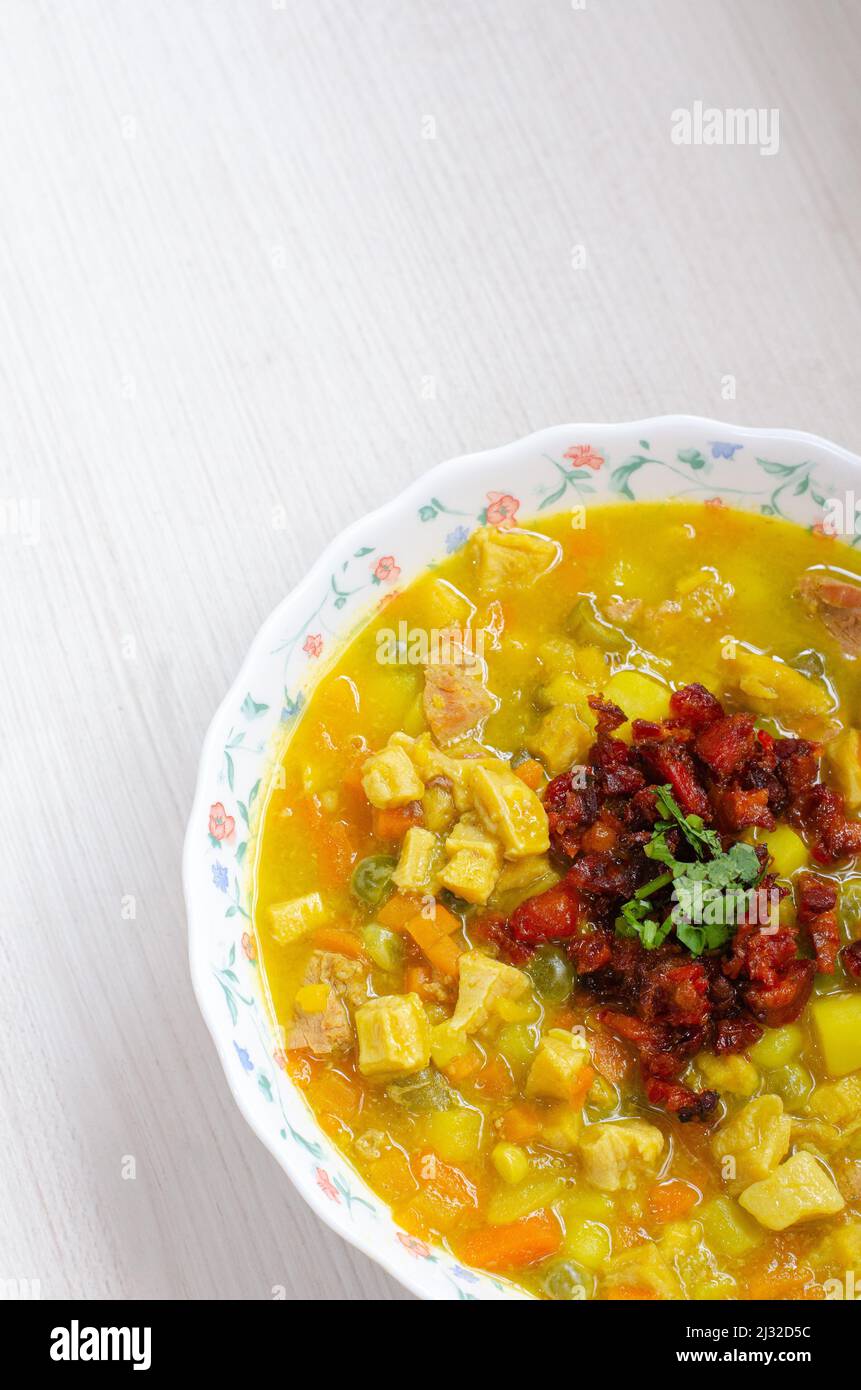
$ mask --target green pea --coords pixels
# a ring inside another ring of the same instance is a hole
[[[573,1261],[557,1261],[547,1269],[542,1278],[542,1287],[549,1298],[560,1301],[584,1301],[591,1295],[589,1285],[594,1285],[594,1279],[589,1280]]]
[[[570,612],[566,621],[566,629],[577,642],[586,645],[596,645],[606,651],[620,652],[625,650],[627,643],[622,633],[599,617],[596,611],[593,599],[584,595],[579,599]]]
[[[361,901],[371,906],[378,906],[389,892],[392,876],[398,862],[394,857],[386,855],[373,855],[361,860],[354,869],[351,880],[351,892]]]
[[[446,1110],[453,1102],[453,1095],[444,1077],[432,1066],[416,1073],[390,1082],[386,1088],[386,1094],[392,1102],[413,1113]]]
[[[404,944],[402,936],[374,922],[363,928],[362,935],[365,948],[373,963],[386,972],[393,973],[400,969],[403,962]]]
[[[532,979],[537,991],[542,998],[552,1003],[562,1003],[569,997],[574,981],[574,972],[572,964],[560,948],[552,946],[544,946],[535,953],[526,968]]]

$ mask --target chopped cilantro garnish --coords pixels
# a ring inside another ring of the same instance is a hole
[[[760,880],[762,870],[753,846],[738,841],[724,853],[717,833],[705,827],[700,816],[685,816],[672,794],[671,786],[655,787],[656,801],[665,818],[656,822],[651,838],[644,847],[646,857],[667,865],[667,872],[651,880],[636,891],[634,897],[624,904],[616,921],[616,930],[620,935],[639,938],[646,949],[653,949],[662,943],[673,928],[681,943],[697,956],[707,949],[718,949],[729,940],[746,905],[746,893]],[[657,921],[647,899],[672,881],[675,905],[662,922]],[[678,860],[669,845],[666,832],[677,827],[697,857],[693,862]]]

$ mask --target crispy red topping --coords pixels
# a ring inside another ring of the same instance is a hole
[[[738,832],[751,825],[773,830],[780,819],[807,836],[818,862],[831,863],[861,852],[861,822],[847,818],[843,797],[819,781],[819,747],[803,739],[779,738],[757,728],[749,713],[726,714],[718,700],[702,686],[691,685],[673,693],[667,721],[634,720],[630,745],[611,735],[625,715],[617,706],[593,698],[598,735],[584,767],[554,778],[545,792],[552,852],[567,871],[561,884],[522,903],[493,938],[512,958],[546,940],[562,940],[577,972],[579,993],[602,1002],[601,1021],[638,1051],[647,1099],[684,1119],[708,1118],[717,1103],[713,1092],[694,1093],[680,1081],[690,1059],[704,1048],[719,1054],[745,1051],[761,1036],[763,1026],[775,1027],[797,1019],[808,1001],[816,972],[832,973],[841,952],[834,882],[812,873],[800,875],[797,884],[797,925],[760,920],[748,905],[725,944],[694,956],[673,929],[650,950],[636,930],[622,935],[615,928],[621,908],[642,888],[652,926],[665,922],[672,907],[672,883],[662,878],[663,863],[644,854],[657,820],[668,826],[653,789],[668,782],[681,811],[716,829],[725,855]],[[670,856],[685,863],[695,855],[682,828],[672,824],[661,833]],[[852,978],[861,979],[861,940],[842,949],[842,962]],[[756,891],[761,902],[774,890],[782,898],[789,891],[766,872]],[[767,846],[755,846],[763,873],[769,867]],[[816,959],[803,954],[808,942]]]

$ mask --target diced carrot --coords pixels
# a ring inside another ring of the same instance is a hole
[[[410,826],[423,824],[423,815],[421,803],[417,801],[398,808],[385,810],[375,808],[373,812],[373,833],[378,839],[394,842],[401,842]]]
[[[313,934],[313,943],[321,950],[333,952],[347,956],[352,959],[360,959],[363,955],[363,948],[361,940],[348,930],[332,926],[323,926],[315,930]]]
[[[561,1247],[562,1235],[559,1223],[551,1210],[543,1210],[509,1225],[492,1226],[470,1233],[457,1244],[457,1256],[467,1264],[491,1271],[503,1271],[527,1267],[540,1261],[555,1253]]]
[[[476,1079],[476,1088],[492,1098],[502,1099],[511,1095],[515,1088],[514,1078],[508,1065],[501,1056],[489,1058],[481,1069]]]
[[[360,1088],[352,1081],[337,1070],[325,1069],[312,1085],[311,1092],[316,1108],[321,1112],[330,1114],[342,1119],[355,1114],[359,1107],[361,1096]]]
[[[574,1026],[577,1021],[577,1016],[573,1010],[567,1007],[563,1007],[558,1009],[553,1018],[553,1026],[557,1028],[570,1029]]]
[[[537,1110],[529,1104],[513,1105],[502,1117],[501,1130],[503,1137],[510,1142],[522,1144],[528,1143],[538,1135],[542,1128],[542,1120]]]
[[[317,796],[306,796],[300,804],[299,810],[304,822],[308,840],[323,884],[330,887],[340,886],[348,877],[357,856],[348,826],[342,821],[325,816]]]
[[[606,1301],[655,1301],[659,1299],[659,1295],[652,1289],[647,1286],[627,1285],[616,1285],[607,1289],[603,1295]]]
[[[396,1205],[406,1201],[418,1191],[419,1185],[412,1171],[409,1160],[402,1150],[394,1145],[389,1145],[368,1168],[368,1174],[376,1188],[390,1204]]]
[[[583,1066],[577,1076],[571,1094],[571,1103],[574,1108],[581,1108],[585,1102],[587,1096],[596,1075],[595,1070],[589,1066]]]
[[[426,1150],[416,1154],[413,1165],[413,1169],[422,1187],[432,1189],[437,1197],[462,1208],[476,1207],[478,1203],[477,1191],[475,1186],[459,1168],[440,1159],[436,1153],[431,1150]]]
[[[477,1050],[471,1050],[454,1058],[443,1070],[450,1081],[457,1084],[466,1080],[478,1070],[481,1064],[481,1056]]]
[[[542,764],[535,759],[526,759],[514,769],[516,776],[534,791],[544,783],[544,770]]]
[[[675,1179],[653,1186],[648,1195],[648,1203],[650,1212],[655,1221],[662,1223],[681,1219],[700,1201],[700,1193],[686,1182]]]
[[[395,893],[375,914],[376,921],[385,926],[395,930],[403,929],[408,921],[420,910],[422,905],[421,898],[417,896]]]
[[[451,915],[444,908],[438,907],[436,918],[428,919],[420,912],[404,924],[406,930],[423,952],[432,965],[442,973],[454,977],[459,973],[459,960],[463,950],[447,933],[454,929],[447,925],[445,919],[451,919]],[[454,918],[454,926],[459,925]]]

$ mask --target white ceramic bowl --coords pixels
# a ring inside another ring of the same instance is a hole
[[[463,1268],[443,1249],[431,1248],[399,1231],[386,1208],[327,1138],[283,1068],[264,1002],[249,921],[254,838],[275,756],[315,681],[343,640],[393,591],[461,545],[477,525],[527,521],[584,503],[677,497],[709,499],[822,528],[828,503],[861,483],[861,459],[822,439],[791,431],[743,428],[697,418],[665,417],[619,425],[570,425],[551,428],[501,448],[452,460],[433,469],[380,509],[351,525],[333,541],[302,583],[288,595],[263,626],[206,735],[183,861],[194,988],[237,1103],[252,1127],[321,1218],[422,1298],[497,1299],[523,1296],[504,1282]]]

